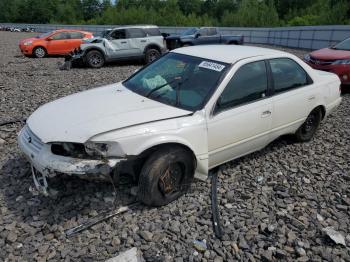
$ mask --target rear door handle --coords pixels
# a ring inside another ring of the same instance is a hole
[[[265,110],[267,111],[262,112],[262,117],[264,118],[265,117],[269,117],[271,115],[271,111],[269,110]]]
[[[120,42],[123,44],[124,44],[128,43],[125,41]]]
[[[146,40],[142,40],[139,42],[148,42]]]

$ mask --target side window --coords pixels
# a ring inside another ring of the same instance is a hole
[[[159,29],[157,28],[146,28],[145,31],[149,36],[161,36],[161,33]]]
[[[111,33],[110,36],[113,39],[126,39],[126,33],[124,29],[119,29],[121,30],[116,30]]]
[[[60,40],[69,39],[69,37],[68,33],[64,32],[59,32],[61,33],[58,33],[52,36],[51,39],[54,40]]]
[[[141,38],[146,37],[146,34],[142,29],[138,28],[129,28],[131,29],[127,29],[127,34],[128,36],[126,37],[131,38]]]
[[[296,62],[291,59],[287,58],[278,58],[276,59],[272,59],[269,61],[271,68],[273,79],[275,93],[279,93],[282,92],[310,84],[310,79],[304,69]]]
[[[208,28],[208,36],[213,36],[217,34],[217,29],[215,28]]]
[[[267,90],[268,85],[267,78],[267,73],[265,64],[264,60],[243,65],[242,67],[238,69],[224,90],[219,99],[217,106],[219,110],[237,106],[243,104],[248,103],[261,98],[265,97]]]
[[[70,32],[69,34],[71,39],[82,39],[84,36],[82,33],[78,32]]]
[[[200,35],[203,36],[207,36],[208,34],[208,29],[206,28],[201,28],[199,31]]]

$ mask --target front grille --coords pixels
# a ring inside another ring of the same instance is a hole
[[[22,142],[28,146],[34,153],[39,153],[39,152],[42,148],[44,144],[30,129],[27,124],[23,129],[22,132],[21,136]]]
[[[310,58],[309,62],[313,64],[318,65],[324,66],[333,64],[336,61],[334,60],[324,60],[318,59],[311,57]]]

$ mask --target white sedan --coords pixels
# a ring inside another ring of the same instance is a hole
[[[143,68],[123,82],[97,88],[65,97],[42,106],[31,115],[18,137],[19,146],[31,163],[34,182],[40,191],[47,193],[47,178],[62,173],[79,176],[83,178],[98,178],[118,180],[119,176],[126,174],[138,182],[138,198],[148,205],[158,206],[166,204],[178,198],[188,189],[195,175],[202,178],[208,174],[208,170],[226,162],[261,149],[274,140],[284,134],[295,134],[296,140],[301,142],[308,141],[313,137],[322,120],[340,104],[340,80],[335,74],[314,70],[294,55],[270,49],[242,46],[222,46],[211,45],[181,48],[170,52],[151,64]]]

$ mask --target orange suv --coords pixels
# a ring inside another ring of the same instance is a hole
[[[45,57],[47,55],[63,55],[67,54],[75,49],[80,47],[83,39],[89,38],[93,38],[93,34],[89,32],[82,31],[76,30],[69,30],[61,29],[42,34],[35,37],[23,39],[20,41],[19,46],[20,49],[23,54],[29,56],[33,56],[39,58]]]

